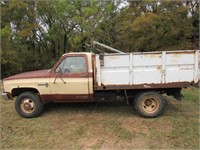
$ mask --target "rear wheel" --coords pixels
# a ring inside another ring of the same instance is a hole
[[[162,113],[164,109],[165,102],[163,98],[159,93],[152,91],[151,92],[147,92],[139,94],[136,99],[134,105],[134,106],[136,110],[141,116],[150,118],[157,117],[162,114]]]
[[[39,97],[36,93],[30,92],[25,92],[21,94],[17,97],[17,98],[15,102],[15,108],[18,114],[23,117],[26,118],[31,118],[36,117],[40,115],[43,109],[43,105]]]

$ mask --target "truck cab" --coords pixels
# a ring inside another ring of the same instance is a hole
[[[69,54],[64,54],[51,70],[50,73],[49,88],[50,86],[50,94],[46,94],[42,95],[41,93],[41,97],[43,101],[53,101],[62,102],[67,101],[69,102],[92,101],[93,87],[93,79],[92,58],[92,54],[90,53],[67,53]]]
[[[69,53],[63,55],[53,67],[52,69],[48,70],[44,70],[28,72],[8,77],[3,80],[4,88],[4,95],[8,98],[12,99],[12,97],[17,96],[28,89],[28,90],[37,91],[40,95],[42,102],[53,101],[61,101],[59,102],[69,101],[73,102],[78,101],[91,101],[93,92],[93,82],[92,57],[92,53]]]

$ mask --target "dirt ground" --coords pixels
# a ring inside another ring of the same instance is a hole
[[[13,101],[6,101],[0,100],[1,128],[0,127],[1,139],[1,149],[199,149],[199,125],[200,121],[199,116],[199,90],[193,88],[188,90],[184,90],[183,93],[185,97],[183,102],[176,101],[172,98],[166,98],[166,107],[163,115],[157,118],[149,119],[138,116],[131,105],[127,105],[121,102],[109,103],[104,102],[95,104],[96,103],[57,104],[46,104],[44,112],[39,118],[27,119],[21,118],[15,111]]]

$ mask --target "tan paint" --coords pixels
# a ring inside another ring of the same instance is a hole
[[[88,82],[88,78],[63,78],[63,82],[61,79],[62,78],[58,78],[54,84],[54,78],[52,78],[51,80],[50,78],[50,82],[49,84],[51,88],[51,94],[89,94]],[[67,83],[64,83],[65,82]]]
[[[42,84],[49,83],[50,78],[33,78],[29,79],[22,79],[8,80],[4,81],[4,88],[5,92],[10,92],[11,94],[12,90],[12,89],[17,88],[33,88],[37,89],[40,93],[41,94],[49,94],[50,92],[50,87],[48,86],[49,87],[43,86],[38,86],[38,84]]]
[[[89,94],[93,94],[94,92],[93,83],[94,85],[93,81],[93,78],[89,78],[88,81],[89,81],[88,86],[89,84]]]
[[[41,95],[46,94],[93,94],[93,79],[91,78],[66,78],[62,79],[67,83],[65,85],[62,80],[59,77],[54,84],[53,81],[54,83],[54,78],[48,79],[50,78],[33,78],[31,79],[20,79],[4,81],[4,88],[5,92],[12,92],[12,89],[17,88],[34,88],[38,90]],[[46,83],[48,83],[48,86],[45,86]],[[89,89],[88,87],[89,84]]]

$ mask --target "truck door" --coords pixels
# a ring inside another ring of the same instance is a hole
[[[63,56],[58,64],[52,69],[50,82],[51,94],[50,96],[53,101],[63,102],[68,101],[68,102],[83,101],[90,101],[89,86],[89,82],[88,63],[87,56],[83,54],[68,54],[70,55]]]

